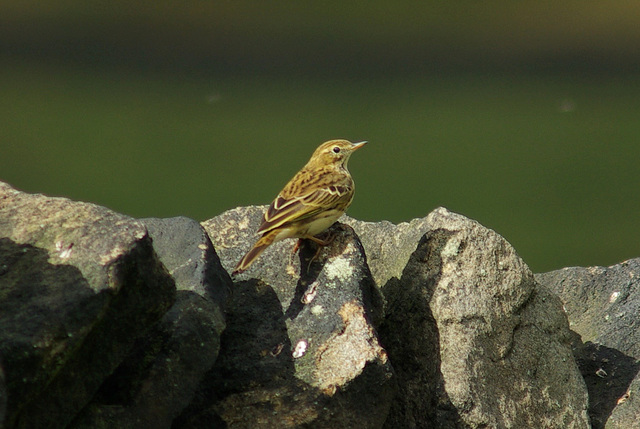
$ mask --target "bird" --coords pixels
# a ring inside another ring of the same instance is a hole
[[[355,185],[347,166],[349,159],[353,152],[365,145],[367,141],[354,143],[343,139],[326,141],[316,149],[307,163],[285,186],[269,206],[257,231],[261,236],[237,264],[232,274],[236,275],[248,269],[251,265],[269,245],[287,238],[309,239],[323,246],[330,242],[315,237],[332,225],[349,207],[354,197]]]

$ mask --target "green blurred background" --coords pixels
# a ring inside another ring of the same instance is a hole
[[[202,221],[238,205],[267,204],[303,164],[318,144],[333,137],[371,142],[349,162],[359,190],[348,214],[361,220],[401,222],[426,215],[440,205],[475,219],[506,237],[535,272],[573,265],[607,265],[640,255],[638,219],[640,182],[640,2],[630,1],[361,1],[351,2],[227,1],[139,2],[62,0],[48,3],[38,1],[0,2],[0,179],[22,190],[91,201],[136,217],[186,215]]]

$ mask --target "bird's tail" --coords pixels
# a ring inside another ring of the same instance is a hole
[[[268,246],[272,244],[277,234],[268,233],[260,238],[248,252],[244,256],[236,266],[232,274],[235,275],[244,271],[249,268],[249,267],[259,256]]]

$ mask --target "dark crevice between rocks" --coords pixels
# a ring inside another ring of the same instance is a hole
[[[618,402],[626,393],[631,383],[640,370],[640,361],[615,349],[590,342],[582,343],[578,334],[576,334],[572,343],[573,353],[580,371],[584,378],[589,395],[589,415],[591,419],[593,429],[603,429],[612,413]]]

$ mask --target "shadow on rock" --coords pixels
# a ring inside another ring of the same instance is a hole
[[[165,311],[175,297],[173,282],[161,270],[141,275],[142,266],[148,267],[156,260],[148,239],[130,251],[110,272],[111,284],[89,281],[75,265],[49,263],[52,256],[50,251],[26,244],[18,244],[8,239],[0,239],[0,252],[3,262],[3,271],[0,280],[1,299],[0,306],[0,350],[7,382],[7,427],[64,427],[91,398],[102,382],[116,367],[131,349],[135,340]]]
[[[221,338],[221,350],[214,368],[207,374],[192,404],[174,423],[173,428],[204,427],[218,421],[218,427],[226,427],[225,421],[254,421],[255,416],[249,416],[244,413],[261,413],[291,412],[285,398],[296,395],[290,387],[294,372],[293,360],[290,351],[291,347],[281,305],[272,288],[259,280],[254,279],[236,284],[229,304],[227,316],[227,327]],[[271,407],[275,404],[270,404],[266,410],[258,405],[267,398],[260,395],[270,396],[279,391],[283,394],[282,410]],[[298,394],[303,394],[304,389],[300,388]],[[256,390],[256,386],[265,386],[261,389]]]
[[[614,409],[625,396],[632,382],[640,370],[640,363],[632,357],[626,355],[615,349],[589,342],[582,344],[579,340],[574,349],[574,355],[579,368],[584,378],[589,394],[590,401],[589,406],[589,414],[591,418],[593,429],[601,429],[605,427]]]
[[[391,278],[383,288],[387,300],[386,317],[380,329],[381,342],[387,351],[397,376],[399,391],[395,398],[385,424],[385,428],[407,427],[450,427],[457,427],[459,417],[456,408],[439,399],[447,396],[442,386],[443,380],[441,370],[439,339],[437,325],[430,308],[430,302],[441,272],[442,262],[440,255],[442,249],[452,234],[446,230],[428,231],[420,241],[400,279]]]

